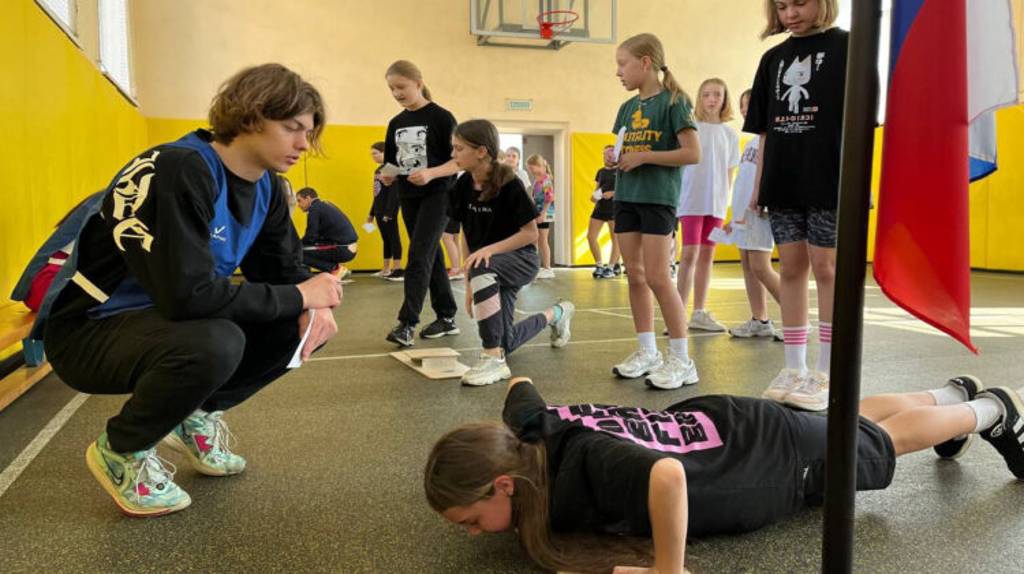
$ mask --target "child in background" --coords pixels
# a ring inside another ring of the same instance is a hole
[[[374,173],[374,197],[367,223],[375,222],[380,231],[383,243],[383,265],[381,271],[374,275],[393,281],[399,282],[403,280],[404,273],[401,268],[402,248],[398,225],[398,217],[399,205],[397,190],[392,186],[383,184],[379,171],[383,170],[385,142],[377,142],[371,145],[371,156],[374,162],[380,164]]]
[[[698,382],[697,368],[688,355],[685,307],[670,277],[671,234],[675,227],[680,185],[680,166],[697,163],[701,158],[700,144],[688,99],[669,70],[660,40],[652,34],[641,34],[625,40],[616,51],[617,75],[626,90],[638,92],[621,106],[612,131],[617,134],[624,129],[624,145],[616,167],[618,171],[615,200],[615,226],[620,248],[628,273],[630,304],[640,349],[612,368],[613,373],[624,378],[646,377],[646,384],[658,389],[673,389]],[[668,357],[664,361],[656,346],[652,292],[657,299],[670,334]]]
[[[477,364],[463,375],[463,385],[476,386],[488,385],[512,376],[505,357],[550,325],[552,347],[562,347],[568,343],[574,307],[570,302],[560,302],[541,313],[534,314],[514,324],[515,303],[518,291],[533,280],[539,269],[535,243],[537,235],[534,206],[512,169],[498,160],[499,140],[497,129],[487,120],[470,120],[457,126],[453,138],[453,156],[464,173],[458,179],[452,193],[450,213],[452,219],[461,223],[467,253],[466,266],[469,282],[466,292],[466,310],[477,322],[484,349]]]
[[[730,336],[742,338],[763,337],[782,339],[781,331],[776,338],[776,329],[768,314],[766,295],[770,294],[775,301],[779,302],[780,277],[772,267],[771,256],[774,242],[764,245],[754,245],[749,239],[747,234],[743,233],[738,236],[737,246],[740,252],[745,288],[752,315],[750,320],[729,330]],[[734,182],[732,207],[733,224],[755,224],[758,214],[749,210],[749,204],[755,181],[760,136],[756,135],[748,141],[743,150],[739,170]],[[740,97],[740,114],[746,118],[751,91],[747,89]],[[732,224],[725,225],[726,231],[732,231]]]
[[[618,242],[615,236],[613,203],[616,177],[614,151],[614,145],[606,145],[603,150],[604,167],[600,168],[595,177],[597,187],[592,195],[591,200],[595,205],[590,218],[587,236],[590,249],[595,261],[594,278],[614,278],[617,274],[613,269],[612,265],[621,269]],[[606,223],[612,238],[612,248],[608,266],[603,263],[603,254],[598,239],[601,229]]]
[[[523,168],[520,162],[521,158],[521,153],[518,147],[512,146],[506,149],[502,161],[511,167],[529,194],[532,190],[532,184],[529,177],[529,173]]]
[[[682,250],[677,285],[684,307],[688,302],[692,287],[694,300],[688,328],[723,333],[727,328],[717,321],[705,307],[710,283],[716,243],[708,238],[712,230],[721,227],[728,207],[730,186],[739,162],[738,135],[734,129],[724,123],[733,119],[728,88],[722,79],[712,78],[702,82],[699,89],[696,116],[702,157],[701,162],[686,169],[683,174],[679,205],[676,214],[682,224]]]
[[[539,235],[537,243],[541,258],[541,268],[536,279],[553,279],[554,275],[551,265],[551,257],[549,241],[549,233],[555,214],[553,181],[551,177],[549,164],[544,157],[534,154],[527,159],[527,168],[534,180],[533,189],[533,198],[536,206]]]
[[[751,209],[766,208],[780,259],[780,298],[785,349],[785,365],[766,390],[763,396],[795,407],[819,411],[828,408],[829,379],[836,252],[836,228],[848,33],[832,26],[838,14],[838,0],[764,0],[768,21],[763,37],[790,31],[790,37],[764,54],[758,67],[743,131],[761,135],[758,164],[759,175],[750,202]],[[808,333],[808,274],[812,269],[817,287],[820,352],[815,370],[808,370],[806,357]]]
[[[403,347],[413,346],[414,333],[428,288],[436,320],[420,331],[420,337],[430,339],[461,333],[454,321],[457,307],[439,248],[440,240],[447,224],[448,191],[459,168],[451,157],[451,135],[457,122],[451,113],[432,101],[430,92],[424,84],[421,70],[411,62],[399,59],[388,67],[385,76],[391,95],[405,109],[389,122],[385,143],[385,161],[398,167],[400,173],[397,177],[381,176],[384,185],[396,185],[403,215],[410,242],[404,284],[404,300],[398,316],[399,323],[387,334],[387,340]]]

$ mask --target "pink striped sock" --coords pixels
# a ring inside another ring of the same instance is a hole
[[[794,369],[802,372],[807,370],[806,361],[806,356],[809,326],[791,327],[784,327],[783,330],[784,339],[785,365],[787,369]]]

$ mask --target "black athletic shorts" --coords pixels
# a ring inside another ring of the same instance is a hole
[[[671,206],[658,204],[625,202],[614,201],[614,217],[616,233],[624,233],[639,232],[644,234],[669,236],[678,224],[675,214],[675,208]]]
[[[778,245],[800,241],[806,241],[811,245],[824,248],[835,248],[837,239],[837,211],[818,208],[778,208],[769,210],[769,217],[774,241]]]
[[[538,223],[537,225],[538,229],[549,229],[551,226],[551,222],[545,221],[546,222]]]
[[[591,214],[590,218],[602,221],[609,221],[614,220],[615,215],[613,201],[612,199],[603,199],[596,202]]]
[[[795,412],[795,434],[797,438],[797,452],[803,472],[803,486],[804,502],[811,507],[823,504],[825,489],[825,460],[827,437],[827,416],[803,412]],[[856,491],[885,489],[891,482],[895,471],[896,457],[894,447],[888,433],[876,424],[860,416],[857,437]]]

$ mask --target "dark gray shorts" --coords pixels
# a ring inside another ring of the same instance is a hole
[[[769,210],[769,216],[773,238],[777,245],[801,241],[805,241],[817,247],[830,248],[836,248],[837,211],[818,208],[779,208]]]

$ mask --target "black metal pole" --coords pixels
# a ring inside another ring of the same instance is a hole
[[[881,0],[857,0],[853,5],[852,21],[848,52],[839,198],[837,258],[833,320],[833,350],[830,371],[830,390],[822,564],[822,573],[852,573],[856,477],[856,442],[860,386],[864,292],[874,136],[878,102],[878,59]]]

